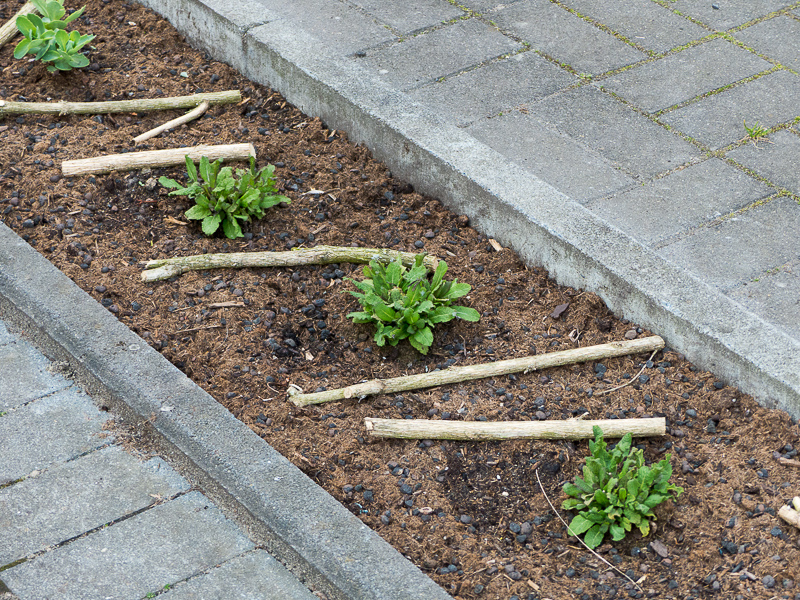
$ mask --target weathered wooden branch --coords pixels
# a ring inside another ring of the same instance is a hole
[[[301,406],[383,393],[387,394],[407,390],[431,387],[477,379],[530,371],[594,360],[652,351],[664,347],[664,340],[656,335],[645,338],[611,343],[483,364],[451,368],[432,372],[383,380],[373,380],[338,389],[308,394],[299,393],[296,389],[290,388],[288,392],[292,403]]]
[[[326,264],[346,262],[353,263],[367,263],[371,260],[378,260],[382,262],[391,262],[399,258],[408,266],[413,264],[416,254],[386,249],[372,248],[324,246],[309,248],[302,248],[290,251],[210,254],[154,260],[147,262],[141,277],[146,282],[162,280],[179,275],[187,271],[221,268],[270,267],[287,267],[317,264]],[[439,260],[432,256],[425,256],[424,263],[430,270],[435,270]]]
[[[191,121],[199,117],[208,109],[209,105],[208,101],[204,101],[191,111],[182,116],[167,122],[134,138],[134,142],[138,144],[158,135],[164,131],[174,128]]]
[[[203,155],[211,161],[221,159],[225,161],[238,160],[245,160],[251,156],[255,157],[255,147],[250,143],[237,144],[209,146],[205,145],[190,147],[109,155],[91,158],[66,161],[62,162],[62,173],[66,176],[74,176],[88,174],[100,174],[115,171],[135,170],[147,167],[165,167],[185,164],[185,156],[188,155],[193,161],[198,162]]]
[[[0,117],[10,114],[56,114],[60,115],[71,114],[103,114],[193,108],[206,101],[211,105],[237,103],[241,101],[241,93],[237,90],[201,93],[187,96],[146,99],[136,99],[117,101],[89,102],[21,102],[0,100]]]
[[[513,421],[493,422],[411,419],[413,420],[368,418],[364,419],[366,430],[371,436],[407,439],[437,439],[478,441],[520,439],[564,439],[573,440],[594,438],[593,426],[600,427],[605,438],[619,438],[630,432],[633,437],[659,436],[666,435],[666,422],[664,417],[633,419],[584,420],[575,419],[546,421]]]
[[[779,463],[785,466],[787,466],[800,467],[800,461],[795,460],[786,458],[784,457],[780,457],[777,459]]]
[[[31,2],[26,2],[14,16],[0,27],[0,48],[15,36],[18,32],[16,25],[16,21],[17,17],[35,12],[36,10]]]

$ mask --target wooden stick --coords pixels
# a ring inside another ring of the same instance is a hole
[[[584,420],[573,419],[546,421],[513,421],[495,422],[434,420],[416,419],[381,419],[366,417],[365,422],[366,430],[371,436],[407,439],[438,439],[478,441],[520,439],[563,439],[574,440],[594,438],[593,429],[595,425],[601,428],[606,438],[619,438],[630,432],[634,437],[661,436],[666,434],[666,420],[662,417],[632,419]]]
[[[147,167],[165,167],[185,164],[185,156],[188,155],[193,161],[198,162],[203,155],[211,161],[222,159],[226,161],[235,160],[244,160],[251,156],[255,157],[255,147],[250,143],[237,144],[212,146],[204,145],[191,147],[110,155],[62,162],[62,172],[64,176],[74,176],[88,174],[100,174],[115,171],[135,170]]]
[[[780,465],[781,464],[787,466],[800,467],[800,461],[795,460],[786,458],[784,457],[780,457],[777,459]]]
[[[291,251],[211,254],[151,260],[145,264],[145,271],[141,274],[142,281],[149,282],[167,279],[181,274],[187,271],[220,268],[266,267],[284,267],[347,262],[354,263],[367,263],[371,260],[378,260],[385,263],[392,262],[399,257],[407,267],[413,265],[416,255],[412,253],[401,252],[387,249],[327,246],[321,245],[311,248],[302,248]],[[424,263],[430,270],[435,271],[438,261],[434,256],[425,256]]]
[[[204,101],[194,109],[182,116],[167,122],[157,127],[134,138],[134,142],[138,144],[158,135],[164,131],[174,128],[191,121],[199,117],[209,108],[209,101]]]
[[[26,114],[30,113],[43,114],[103,114],[192,108],[207,100],[211,105],[237,103],[241,101],[241,93],[237,90],[201,93],[188,96],[148,99],[137,99],[117,101],[91,102],[47,102],[43,103],[29,102],[20,102],[0,100],[0,117],[10,114]]]
[[[796,527],[800,528],[800,512],[797,511],[785,505],[780,508],[778,512],[778,516],[788,523]]]
[[[10,40],[14,38],[19,31],[16,26],[16,21],[17,17],[35,12],[36,10],[31,2],[26,2],[12,18],[0,27],[0,48]]]
[[[437,386],[464,381],[530,371],[594,360],[652,351],[664,347],[664,340],[656,335],[641,339],[611,343],[483,364],[445,369],[438,371],[383,380],[374,380],[338,389],[308,394],[299,393],[295,388],[290,388],[288,392],[292,402],[299,406],[321,403],[355,397],[360,398],[370,395],[383,393],[388,394],[400,391]]]

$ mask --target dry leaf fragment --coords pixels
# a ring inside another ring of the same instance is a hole
[[[503,247],[495,240],[491,238],[488,239],[490,240],[488,240],[490,244],[496,252],[498,252],[502,251]]]
[[[560,318],[569,306],[569,302],[557,305],[550,315],[551,318],[556,319]]]

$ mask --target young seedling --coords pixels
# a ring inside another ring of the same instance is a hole
[[[268,165],[257,171],[255,165],[255,159],[250,157],[250,169],[236,169],[235,173],[231,167],[222,167],[222,159],[211,164],[206,156],[201,157],[198,176],[198,170],[192,160],[186,155],[186,164],[189,181],[189,185],[185,187],[174,180],[162,176],[158,181],[162,186],[175,189],[169,195],[187,195],[197,203],[185,213],[186,218],[202,221],[201,228],[206,235],[213,235],[221,224],[225,236],[232,239],[244,236],[239,221],[250,222],[252,218],[262,219],[266,209],[281,203],[289,203],[291,199],[278,194],[274,176],[274,165]]]
[[[767,136],[770,131],[766,128],[762,127],[758,121],[753,127],[746,126],[746,120],[743,121],[745,130],[750,138],[754,141]]]
[[[568,526],[574,536],[585,533],[584,541],[589,548],[595,548],[601,544],[606,533],[610,533],[614,541],[622,540],[635,525],[644,537],[650,532],[650,521],[655,519],[653,509],[669,498],[677,498],[684,490],[669,483],[672,472],[669,453],[659,462],[651,466],[645,466],[643,452],[631,447],[633,437],[628,433],[618,442],[612,451],[608,452],[601,429],[596,426],[592,429],[596,439],[589,442],[590,454],[583,469],[583,478],[577,476],[574,484],[566,483],[562,489],[570,498],[563,502],[562,509],[579,511]]]
[[[66,11],[63,5],[63,0],[30,0],[40,15],[33,13],[17,17],[16,24],[19,31],[23,34],[24,38],[15,48],[14,57],[19,60],[28,54],[34,55],[34,59],[50,63],[47,67],[49,72],[64,71],[84,67],[89,64],[88,58],[80,52],[83,47],[94,39],[95,35],[81,35],[78,31],[66,32],[64,27],[82,15],[86,6],[64,18]]]
[[[443,277],[447,270],[446,261],[440,261],[430,282],[428,278],[428,271],[423,262],[425,255],[420,253],[415,259],[414,265],[408,270],[399,259],[387,265],[374,260],[362,271],[367,279],[361,282],[350,280],[362,293],[349,291],[361,304],[363,311],[347,314],[356,323],[373,323],[376,328],[374,339],[378,346],[383,346],[388,342],[392,347],[405,339],[422,354],[426,354],[434,340],[432,330],[437,323],[442,323],[458,318],[474,322],[479,320],[480,314],[474,309],[462,306],[452,306],[452,301],[468,294],[472,286],[456,281],[444,281]]]

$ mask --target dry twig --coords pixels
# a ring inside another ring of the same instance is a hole
[[[209,107],[209,101],[203,101],[200,105],[184,115],[175,119],[169,121],[157,127],[134,138],[134,142],[138,144],[158,135],[164,131],[174,128],[200,117]]]

